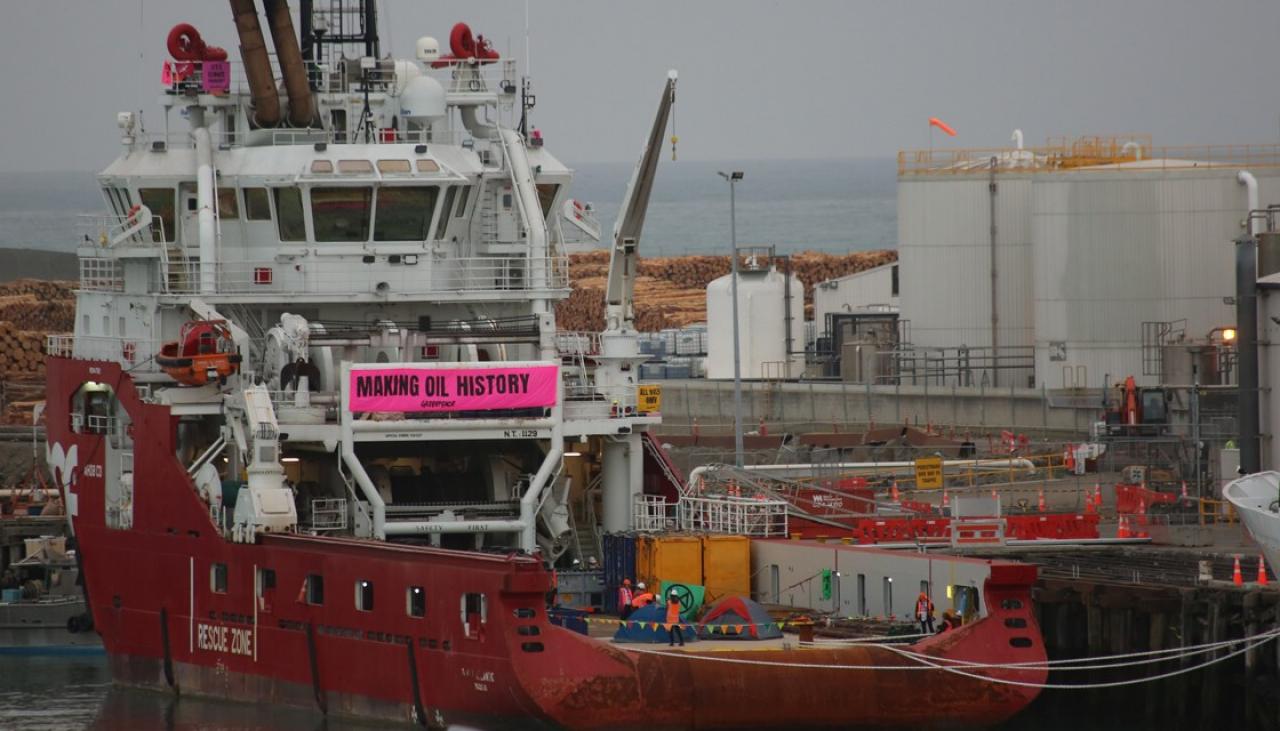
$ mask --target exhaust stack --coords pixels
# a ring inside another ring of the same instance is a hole
[[[315,106],[297,36],[292,23],[288,0],[264,0],[268,25],[271,33],[289,101],[289,123],[295,127],[311,127],[315,119]]]
[[[252,122],[260,127],[275,127],[281,119],[279,97],[275,84],[254,0],[229,0],[240,41],[240,51],[253,102],[254,112]]]

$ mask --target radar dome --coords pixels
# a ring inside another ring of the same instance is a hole
[[[400,117],[411,121],[420,122],[445,116],[447,108],[445,91],[442,85],[430,76],[419,76],[408,80],[400,97]]]
[[[416,58],[423,63],[430,63],[438,60],[440,53],[440,49],[439,42],[434,37],[428,36],[423,36],[416,41],[415,52]]]

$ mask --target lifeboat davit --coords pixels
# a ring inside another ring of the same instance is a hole
[[[242,357],[236,350],[228,325],[224,320],[186,322],[182,327],[178,340],[165,343],[155,358],[156,363],[170,376],[182,385],[193,386],[202,386],[214,381],[222,381],[240,368]]]

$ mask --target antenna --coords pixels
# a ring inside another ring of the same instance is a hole
[[[529,0],[525,0],[525,13],[524,36],[525,54],[526,58],[525,67],[525,75],[530,77],[531,73],[530,47],[529,45],[530,35],[529,29],[530,27],[530,4]]]

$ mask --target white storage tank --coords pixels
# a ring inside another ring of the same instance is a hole
[[[797,378],[802,375],[804,364],[804,290],[802,281],[794,274],[785,275],[772,267],[764,270],[740,271],[738,285],[741,377],[745,379]],[[734,375],[732,273],[714,280],[707,285],[707,344],[706,377],[710,379],[732,379]],[[791,354],[787,354],[789,337]]]
[[[1019,349],[1029,357],[1034,338],[1031,242],[1031,195],[1033,171],[998,164],[994,176],[989,169],[932,169],[904,170],[898,182],[898,258],[900,287],[899,306],[902,320],[910,322],[910,342],[917,347],[986,349],[992,347],[992,203],[995,207],[995,243],[997,344],[1003,356],[1012,354],[1007,349]]]
[[[1227,303],[1235,294],[1233,240],[1241,235],[1247,202],[1245,188],[1237,182],[1238,166],[1193,167],[1191,161],[1154,159],[1135,163],[1043,174],[1035,180],[1033,220],[1037,381],[1050,388],[1102,386],[1108,375],[1112,384],[1132,374],[1144,386],[1159,382],[1159,348],[1151,341],[1143,358],[1144,323],[1164,323],[1190,340],[1202,340],[1215,328],[1235,325],[1235,308]],[[1252,171],[1258,181],[1261,206],[1280,202],[1280,170],[1260,166]]]

